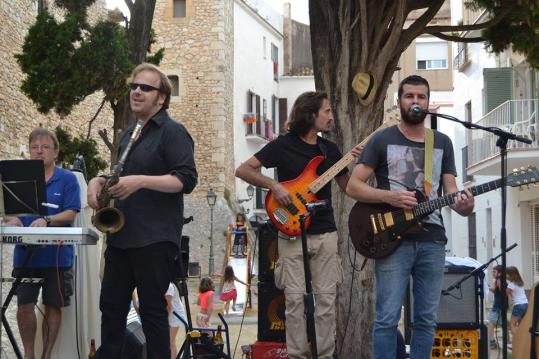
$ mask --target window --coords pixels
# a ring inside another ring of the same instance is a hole
[[[173,0],[173,17],[176,18],[185,17],[186,15],[186,0]]]
[[[266,59],[267,57],[267,41],[265,36],[263,36],[263,59]]]
[[[417,70],[423,70],[448,69],[448,45],[446,41],[437,41],[430,39],[424,39],[420,38],[416,40],[416,52]]]
[[[272,43],[271,46],[271,59],[273,63],[273,75],[274,81],[278,81],[278,50],[277,46]]]
[[[178,76],[174,75],[169,75],[168,78],[170,80],[172,87],[171,97],[172,96],[179,96],[179,80]]]

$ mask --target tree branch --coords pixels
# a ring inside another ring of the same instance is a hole
[[[395,51],[394,54],[400,56],[403,50],[407,48],[412,41],[423,32],[424,28],[433,18],[439,10],[443,4],[444,0],[430,0],[431,6],[414,22],[407,29],[402,32],[399,42],[400,46],[395,47]]]
[[[492,19],[482,23],[477,24],[461,25],[439,25],[425,26],[423,33],[433,34],[434,33],[447,32],[470,31],[475,30],[479,30],[496,25],[509,13],[509,7],[505,7],[497,16]]]
[[[451,35],[447,35],[442,33],[431,33],[429,34],[439,38],[447,41],[465,43],[474,43],[481,42],[485,41],[485,38],[481,37],[463,37]]]
[[[99,136],[101,137],[105,144],[111,152],[112,154],[114,150],[114,148],[113,143],[109,140],[108,135],[108,133],[106,129],[102,129],[98,131]]]
[[[105,102],[106,102],[106,98],[103,98],[103,99],[98,109],[93,117],[88,123],[88,130],[86,138],[89,139],[90,137],[92,125],[95,120],[101,111],[104,106]]]
[[[130,0],[124,0],[124,1],[126,4],[130,12],[130,16],[134,15],[133,14],[134,8],[134,3]]]
[[[387,62],[394,52],[394,50],[400,40],[400,35],[404,25],[405,20],[407,16],[406,11],[406,2],[395,1],[397,2],[395,14],[388,30],[387,31],[389,32],[387,40],[383,46],[380,52],[379,59],[386,59]]]
[[[360,66],[365,66],[368,53],[368,40],[367,33],[368,35],[367,25],[368,27],[367,20],[368,16],[367,9],[366,0],[359,0],[359,13],[357,14],[361,16],[360,24],[361,44]]]

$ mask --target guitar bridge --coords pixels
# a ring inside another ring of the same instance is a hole
[[[376,223],[376,219],[374,215],[370,215],[371,222],[373,231],[375,235],[377,235],[379,231],[378,230]]]

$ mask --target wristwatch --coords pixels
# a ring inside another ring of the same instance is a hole
[[[43,218],[47,224],[48,227],[51,224],[52,220],[50,216],[46,215],[47,216],[43,216]]]

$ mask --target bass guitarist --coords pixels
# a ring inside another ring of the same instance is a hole
[[[452,143],[448,136],[433,130],[433,145],[430,152],[432,159],[431,177],[425,172],[425,114],[412,112],[411,107],[415,104],[428,109],[430,90],[428,82],[420,76],[412,75],[401,81],[398,90],[398,104],[401,114],[400,123],[379,132],[367,143],[347,186],[347,194],[359,201],[369,203],[385,203],[398,208],[410,209],[418,204],[415,191],[425,192],[425,188],[432,187],[426,194],[430,198],[435,198],[444,193],[457,192],[456,173]],[[413,278],[413,328],[410,358],[429,359],[434,338],[437,311],[443,282],[446,238],[441,213],[438,209],[425,218],[421,226],[415,227],[403,235],[401,245],[389,256],[375,260],[376,290],[376,315],[373,333],[373,359],[394,358],[397,339],[397,329],[404,297],[411,274]],[[474,199],[469,190],[456,195],[455,203],[450,207],[463,216],[468,216],[474,209]],[[374,172],[378,188],[371,187],[366,182]]]
[[[342,156],[336,144],[318,135],[319,132],[327,133],[334,120],[327,95],[321,92],[306,92],[299,96],[293,106],[287,125],[287,132],[268,144],[236,169],[236,176],[255,186],[270,189],[278,202],[286,206],[292,202],[291,194],[280,182],[291,180],[301,175],[303,170],[314,157],[321,155],[325,157],[317,171],[319,175],[336,163]],[[337,250],[337,235],[333,209],[330,207],[316,212],[307,231],[308,247],[312,277],[312,282],[316,303],[315,319],[318,356],[325,359],[332,358],[334,350],[336,284],[342,282],[342,270]],[[279,258],[275,271],[276,286],[284,290],[286,301],[286,340],[289,358],[293,359],[310,357],[308,349],[303,297],[305,286],[301,240],[289,237],[280,232],[278,243]],[[317,192],[317,198],[331,203],[331,182]],[[335,178],[338,185],[344,190],[349,179],[348,169],[344,168]],[[262,174],[259,170],[262,166],[277,169],[278,181]],[[361,146],[357,145],[351,152],[356,156],[361,153]]]

